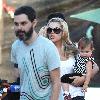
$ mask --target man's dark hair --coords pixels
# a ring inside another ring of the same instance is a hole
[[[34,9],[32,7],[28,6],[22,6],[18,8],[17,8],[14,13],[14,16],[18,15],[23,14],[27,15],[28,19],[32,22],[35,18],[36,20],[36,13]]]
[[[54,12],[56,13],[50,13],[52,14],[48,15],[47,19],[47,23],[50,19],[55,18],[57,18],[55,17],[63,19],[65,22],[66,20],[64,14],[59,12]]]

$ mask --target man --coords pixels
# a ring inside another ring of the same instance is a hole
[[[35,10],[31,7],[27,6],[22,6],[15,10],[14,17],[14,25],[15,33],[18,38],[12,45],[11,54],[11,60],[14,64],[17,69],[17,64],[20,74],[20,83],[21,87],[20,96],[20,100],[58,100],[60,89],[60,73],[59,69],[60,63],[60,59],[59,54],[56,47],[55,46],[51,41],[42,36],[37,34],[34,29],[36,25],[37,21],[36,18],[36,14]]]

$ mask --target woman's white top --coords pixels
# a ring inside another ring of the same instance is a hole
[[[73,71],[73,69],[75,62],[74,56],[73,58],[72,56],[70,57],[66,60],[65,61],[61,61],[61,65],[60,68],[61,72],[61,76],[63,76],[65,74],[72,73]],[[72,97],[72,98],[78,96],[84,96],[84,92],[83,94],[82,89],[81,87],[77,87],[70,85],[69,86],[69,91]]]

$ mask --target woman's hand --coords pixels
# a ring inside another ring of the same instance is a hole
[[[84,84],[85,78],[85,76],[72,76],[74,77],[70,77],[70,79],[74,79],[74,82],[73,80],[72,85],[76,86],[80,86],[80,85]]]
[[[82,92],[87,92],[88,85],[86,84],[84,84],[82,90]]]

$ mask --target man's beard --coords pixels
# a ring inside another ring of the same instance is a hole
[[[26,41],[30,39],[32,35],[33,31],[33,27],[31,27],[28,32],[23,31],[21,30],[15,31],[16,37],[17,37],[22,41]]]

